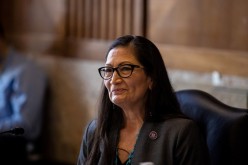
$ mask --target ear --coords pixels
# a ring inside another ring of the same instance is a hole
[[[151,78],[149,78],[149,84],[148,88],[149,86],[149,90],[152,90],[153,84],[153,82]]]

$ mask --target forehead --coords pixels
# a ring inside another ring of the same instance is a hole
[[[111,49],[108,54],[107,56],[106,63],[107,64],[117,63],[126,62],[138,62],[138,61],[134,53],[134,52],[133,48],[129,47],[118,47]]]

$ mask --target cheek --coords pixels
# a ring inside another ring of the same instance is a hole
[[[137,94],[141,95],[147,91],[149,87],[148,88],[148,84],[147,84],[145,79],[140,79],[129,83],[129,88],[132,93],[136,95]]]
[[[136,88],[142,96],[143,95],[149,90],[149,89],[151,85],[151,83],[149,79],[142,79],[137,83],[136,84]]]

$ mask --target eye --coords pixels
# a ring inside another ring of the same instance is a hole
[[[132,67],[128,65],[124,65],[120,67],[119,66],[119,70],[122,72],[127,72],[132,70]]]
[[[113,69],[108,67],[106,67],[101,69],[103,70],[101,71],[106,72],[113,72]]]

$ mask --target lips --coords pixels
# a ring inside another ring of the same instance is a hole
[[[116,95],[121,94],[126,91],[126,90],[122,88],[117,88],[119,89],[114,89],[110,92],[113,92],[111,93]]]

